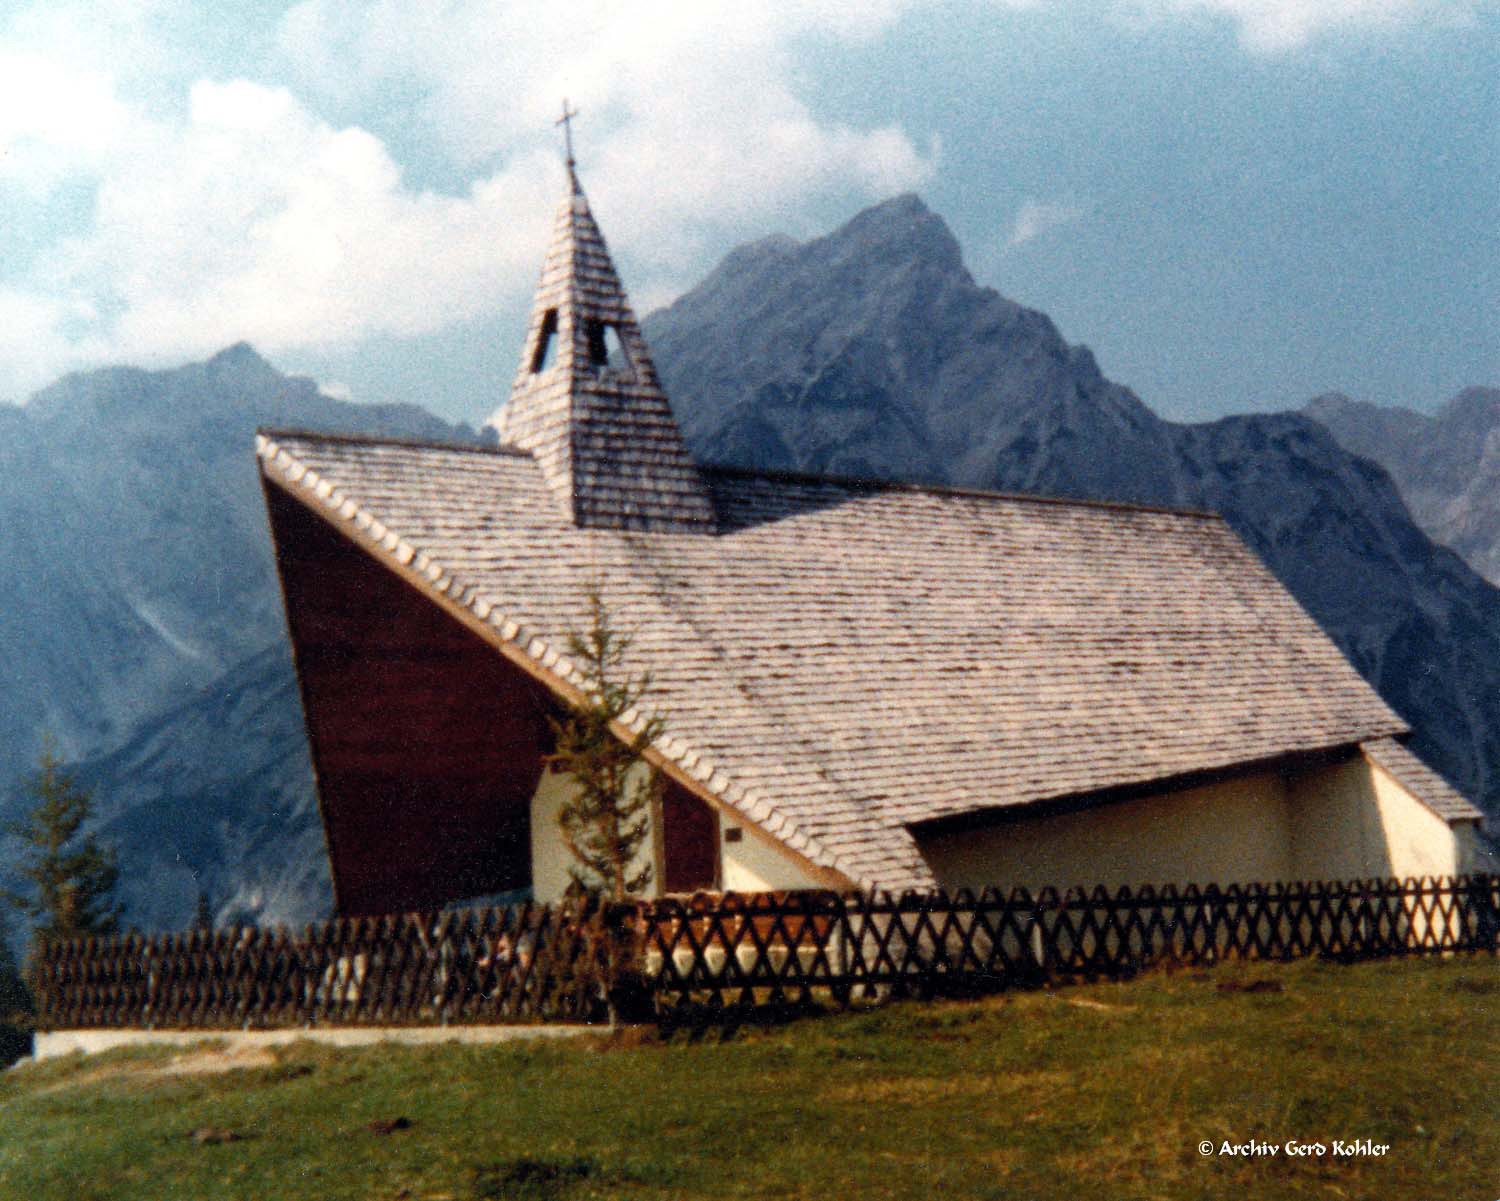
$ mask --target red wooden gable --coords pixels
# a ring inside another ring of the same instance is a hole
[[[554,704],[546,690],[470,631],[274,485],[266,493],[332,868],[336,905],[342,914],[387,913],[530,885],[529,802],[542,773],[551,735],[546,719]]]
[[[548,718],[562,711],[550,692],[444,610],[278,487],[265,489],[340,915],[397,913],[530,885],[530,803],[553,743]],[[717,820],[708,805],[669,779],[663,793],[661,881],[670,892],[713,887],[718,879]]]

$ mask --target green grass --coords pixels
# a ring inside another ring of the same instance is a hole
[[[379,1201],[622,1198],[918,1198],[1079,1198],[1379,1198],[1383,1201],[1500,1198],[1500,968],[1493,959],[1415,963],[1262,965],[1150,976],[1124,984],[1014,994],[973,1003],[908,1004],[718,1039],[629,1045],[531,1044],[339,1050],[298,1043],[259,1066],[208,1076],[162,1072],[175,1051],[125,1052],[25,1066],[0,1078],[0,1197],[42,1201],[298,1199]],[[1198,1143],[1337,1139],[1389,1143],[1385,1158],[1236,1159],[1199,1155]],[[193,1130],[233,1131],[237,1141],[196,1143]],[[1270,979],[1281,991],[1230,991],[1225,985]],[[369,1124],[401,1117],[410,1127],[379,1135]]]

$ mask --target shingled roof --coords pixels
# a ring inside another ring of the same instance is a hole
[[[1482,812],[1409,749],[1393,738],[1381,738],[1363,744],[1362,749],[1367,757],[1412,795],[1418,798],[1438,816],[1450,821],[1475,820],[1482,818]]]
[[[545,471],[531,454],[268,432],[257,443],[266,476],[442,603],[473,615],[500,649],[561,690],[579,681],[565,655],[568,633],[586,626],[585,592],[596,583],[621,626],[634,630],[633,665],[654,675],[656,708],[670,723],[658,749],[682,777],[809,858],[867,887],[930,887],[933,881],[908,827],[915,822],[1084,794],[1402,734],[1407,729],[1226,524],[1213,515],[947,490],[705,469],[699,477],[718,518],[714,536],[580,526],[557,505]]]

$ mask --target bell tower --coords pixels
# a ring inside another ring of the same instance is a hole
[[[492,419],[502,443],[531,452],[572,522],[582,527],[712,533],[716,523],[711,498],[684,443],[638,325],[578,179],[571,154],[570,113],[565,106],[563,123],[568,128],[568,195],[559,207],[536,293],[522,358],[509,400]]]

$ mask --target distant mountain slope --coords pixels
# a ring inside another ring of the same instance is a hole
[[[65,377],[19,409],[0,408],[0,551],[8,568],[0,577],[0,639],[8,649],[6,679],[0,690],[0,786],[33,763],[41,733],[50,732],[68,756],[92,753],[117,743],[142,717],[194,691],[246,656],[284,637],[253,453],[253,431],[260,424],[291,424],[439,438],[474,437],[412,406],[356,406],[321,395],[311,380],[286,378],[243,344],[201,363],[161,372],[116,368]]]
[[[1418,524],[1433,538],[1456,551],[1492,583],[1500,583],[1500,390],[1476,387],[1464,390],[1431,416],[1398,407],[1385,408],[1336,394],[1321,395],[1306,406],[1304,412],[1328,427],[1343,447],[1380,464],[1391,474]]]
[[[1202,507],[1222,512],[1416,731],[1415,748],[1492,812],[1500,808],[1500,594],[1417,528],[1385,473],[1342,448],[1321,425],[1296,414],[1238,417],[1198,426],[1161,421],[1128,390],[1103,378],[1087,348],[1068,346],[1049,319],[973,282],[945,225],[915,197],[904,196],[868,210],[831,235],[804,244],[773,238],[733,252],[701,285],[646,321],[645,331],[694,453],[708,461],[935,481],[1005,490]]]
[[[252,447],[258,425],[290,425],[439,439],[472,440],[476,435],[411,406],[362,406],[324,397],[311,380],[284,377],[247,346],[238,344],[202,363],[163,372],[113,368],[65,377],[20,408],[0,407],[0,637],[7,652],[0,692],[0,818],[25,803],[18,780],[33,767],[43,734],[53,735],[66,758],[93,758],[80,769],[100,799],[102,824],[125,858],[130,921],[181,925],[203,887],[218,904],[301,920],[327,908],[326,869]]]
[[[268,922],[300,923],[331,910],[331,888],[298,694],[287,644],[278,642],[223,673],[212,684],[147,721],[121,749],[78,765],[77,778],[97,797],[100,833],[128,866],[120,889],[131,921],[147,928],[179,928],[194,911],[199,895],[206,896],[218,919],[244,914]]]

